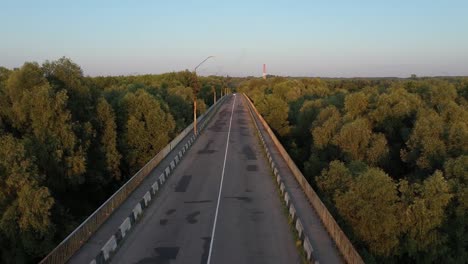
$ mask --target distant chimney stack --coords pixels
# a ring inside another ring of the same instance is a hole
[[[263,79],[266,79],[267,76],[266,71],[266,64],[263,64]]]

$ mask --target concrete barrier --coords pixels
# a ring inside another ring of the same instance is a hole
[[[299,218],[296,220],[296,224],[295,226],[296,230],[298,233],[299,238],[302,240],[304,239],[304,229],[302,223]]]
[[[112,236],[106,243],[102,249],[103,254],[105,262],[106,261],[110,258],[110,257],[112,253],[116,250],[117,246],[117,242],[115,236]]]
[[[158,180],[157,180],[153,183],[152,188],[153,195],[157,195],[155,194],[158,192],[159,188]]]
[[[338,249],[347,263],[358,264],[363,264],[364,262],[361,257],[328,210],[306,179],[277,138],[267,123],[260,114],[251,101],[245,94],[243,94],[245,99],[248,101],[249,109],[252,116],[255,115],[278,151],[282,158],[288,166],[296,180],[298,182],[307,198],[318,215],[327,231],[334,241]],[[280,189],[282,194],[284,191],[284,185],[281,181]],[[254,122],[259,133],[261,133],[254,117]],[[268,149],[268,147],[265,143],[265,147]],[[267,155],[269,155],[268,150]]]
[[[289,208],[289,214],[292,220],[294,221],[296,218],[296,210],[293,204],[291,204]]]
[[[313,249],[311,244],[308,238],[306,237],[303,242],[303,247],[304,251],[306,254],[306,256],[308,260],[312,260]],[[315,262],[318,263],[318,261]]]
[[[120,226],[119,229],[121,233],[122,238],[124,238],[126,236],[127,230],[128,232],[131,228],[131,222],[129,218],[127,217],[124,221]]]
[[[140,203],[137,203],[132,211],[133,213],[134,219],[135,221],[139,219],[139,217],[142,213],[142,207]]]
[[[285,191],[284,194],[284,200],[287,208],[289,206],[290,202],[290,198],[288,192]]]
[[[159,179],[159,183],[161,186],[164,185],[165,179],[165,174],[164,173],[160,175],[158,179]]]
[[[147,191],[143,197],[143,199],[145,206],[146,207],[147,207],[151,200],[151,195],[149,190],[148,193]]]

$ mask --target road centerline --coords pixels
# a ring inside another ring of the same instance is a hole
[[[214,222],[212,231],[208,257],[207,264],[210,264],[215,235],[217,220],[221,196],[224,177],[225,171],[225,167],[226,163],[229,144],[230,135],[232,123],[232,121],[235,105],[236,99],[236,95],[234,95],[234,99],[232,108],[231,110],[231,114],[229,126],[225,152],[222,171],[220,185],[218,195],[217,204],[215,214]]]

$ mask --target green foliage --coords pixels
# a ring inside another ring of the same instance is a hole
[[[284,101],[282,99],[278,98],[273,95],[266,95],[263,100],[259,101],[257,105],[258,109],[262,114],[265,119],[270,125],[274,129],[281,135],[286,135],[290,129],[288,119],[287,121],[288,115],[288,104]]]
[[[314,146],[318,148],[318,149],[322,149],[326,146],[331,143],[332,140],[338,132],[341,125],[341,116],[338,110],[333,106],[329,106],[321,110],[317,118],[314,122],[312,131],[312,135],[314,140]]]
[[[161,107],[161,104],[144,90],[138,90],[135,94],[130,93],[125,96],[124,100],[128,114],[126,125],[126,132],[125,136],[128,147],[127,157],[127,161],[132,171],[136,171],[144,165],[168,143],[170,139],[170,132],[174,130],[175,124],[173,118],[169,113],[165,113]]]
[[[418,112],[417,119],[410,137],[406,144],[409,148],[401,151],[402,159],[407,162],[416,162],[416,165],[422,169],[426,169],[441,168],[447,149],[443,139],[443,135],[445,127],[443,120],[438,113],[433,110],[423,109]]]
[[[97,120],[99,124],[98,129],[98,134],[101,135],[101,151],[105,153],[106,161],[106,168],[111,175],[117,180],[120,180],[121,175],[119,167],[121,158],[121,156],[117,148],[117,134],[114,111],[107,101],[103,98],[101,98],[98,103],[97,108]]]
[[[347,191],[336,194],[335,202],[338,210],[343,217],[351,224],[356,235],[363,241],[367,243],[371,251],[380,255],[387,256],[391,254],[398,245],[398,237],[400,233],[398,219],[399,206],[396,185],[388,175],[378,168],[370,168],[365,172],[357,176],[355,180],[350,183]]]
[[[421,184],[413,184],[411,187],[404,179],[400,184],[400,191],[403,197],[403,204],[402,227],[407,235],[407,246],[403,249],[411,255],[415,255],[418,251],[429,251],[434,244],[441,243],[441,235],[437,230],[441,225],[445,217],[445,209],[452,196],[449,190],[449,186],[447,182],[444,178],[442,172],[436,171],[433,175],[428,178]]]
[[[40,185],[43,179],[38,173],[37,168],[34,164],[34,159],[28,158],[24,145],[17,139],[10,135],[0,137],[0,176],[0,244],[2,251],[2,256],[0,259],[3,263],[13,263],[22,259],[27,255],[37,257],[47,252],[53,232],[52,224],[50,218],[50,212],[54,202],[48,188]]]
[[[335,160],[329,163],[329,168],[322,171],[321,175],[316,178],[316,181],[319,188],[330,197],[334,197],[335,195],[339,195],[347,191],[352,181],[353,181],[351,172],[342,161]]]
[[[353,119],[363,114],[367,109],[369,103],[368,98],[368,96],[363,92],[360,92],[356,93],[352,93],[346,96],[345,98],[344,109],[347,114],[349,118]]]
[[[334,143],[339,146],[344,153],[350,156],[350,160],[359,160],[361,161],[365,159],[368,146],[371,138],[372,133],[369,122],[365,119],[361,118],[352,122],[345,124],[341,129],[334,139]]]
[[[192,110],[194,95],[199,92],[198,88],[207,83],[220,84],[226,82],[224,77],[203,77],[194,84],[194,73],[187,71],[156,75],[105,77],[84,77],[81,68],[67,57],[41,64],[35,63],[26,63],[19,69],[9,70],[0,66],[0,166],[0,263],[36,263],[73,230],[111,195],[130,177],[145,164],[175,136],[193,121]],[[198,115],[207,110],[206,98],[198,97]]]
[[[467,157],[468,145],[468,82],[466,78],[415,78],[411,80],[395,79],[316,79],[272,78],[267,80],[250,79],[240,84],[239,90],[247,93],[280,139],[312,185],[318,188],[322,199],[351,239],[356,241],[356,245],[366,261],[382,263],[464,263],[468,257],[468,207],[468,161]],[[264,102],[273,100],[285,102],[280,108],[283,114]],[[286,120],[290,129],[280,132],[279,120]]]

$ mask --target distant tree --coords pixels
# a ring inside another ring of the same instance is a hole
[[[468,155],[463,155],[453,159],[449,159],[445,162],[444,167],[445,174],[449,181],[451,189],[454,194],[457,201],[457,207],[459,207],[459,211],[464,214],[468,214]]]
[[[101,98],[98,103],[97,108],[97,119],[99,124],[98,133],[101,139],[100,140],[102,151],[105,155],[106,159],[106,169],[116,180],[120,180],[120,172],[119,168],[121,157],[122,157],[117,149],[117,129],[115,121],[115,115],[113,110],[109,103],[103,98]]]
[[[83,147],[73,132],[70,113],[66,108],[68,98],[65,91],[54,92],[43,75],[41,68],[36,64],[26,63],[22,68],[11,73],[6,88],[6,95],[8,99],[8,121],[21,134],[25,137],[28,151],[36,156],[39,170],[47,176],[48,185],[55,191],[63,191],[67,184],[76,184],[84,182],[82,176],[86,169],[86,159]]]
[[[82,70],[79,65],[76,64],[68,58],[63,57],[55,61],[47,61],[41,66],[48,81],[55,92],[65,90],[70,100],[67,101],[67,108],[71,111],[73,120],[84,121],[92,118],[90,109],[93,107],[92,96],[93,95],[88,85],[86,85]]]
[[[388,156],[389,150],[386,138],[384,134],[380,133],[373,133],[369,142],[369,144],[366,155],[366,160],[369,164],[373,165],[377,165],[384,158]]]
[[[126,134],[125,136],[128,147],[128,151],[126,158],[130,167],[133,172],[139,169],[144,165],[166,145],[171,140],[169,136],[175,127],[174,121],[171,115],[163,111],[160,103],[143,90],[139,90],[135,93],[130,93],[126,95],[124,99],[128,113],[126,124]]]
[[[288,81],[280,82],[274,85],[272,91],[273,94],[277,97],[282,99],[283,101],[288,102],[294,101],[298,99],[302,94],[303,91],[305,87],[304,86],[301,82],[294,80],[290,80]]]
[[[174,118],[176,123],[176,130],[179,131],[183,130],[187,125],[191,123],[193,118],[192,101],[191,99],[186,100],[183,96],[176,94],[169,93],[165,99],[165,101],[168,105],[171,114]],[[191,95],[191,90],[190,93]]]
[[[399,242],[398,238],[400,233],[398,214],[400,208],[398,200],[396,185],[388,175],[378,168],[370,168],[351,182],[347,191],[336,196],[335,200],[337,209],[352,227],[356,235],[363,241],[367,243],[371,252],[381,255],[386,256],[393,254]]]
[[[421,98],[416,94],[409,93],[408,91],[397,84],[395,84],[389,89],[389,93],[382,94],[378,98],[375,106],[375,110],[370,114],[371,120],[379,124],[390,132],[392,132],[395,128],[395,121],[391,120],[402,120],[406,118],[410,117],[415,114],[422,105]]]
[[[321,110],[317,118],[314,123],[312,130],[312,134],[314,142],[314,146],[318,148],[318,149],[322,149],[330,143],[333,138],[338,132],[341,125],[341,116],[339,111],[333,106],[329,106]]]
[[[304,94],[315,97],[322,98],[328,96],[331,92],[327,86],[327,83],[317,78],[309,79],[311,78],[309,78],[300,79],[304,86]]]
[[[457,92],[455,86],[449,82],[445,81],[434,80],[430,85],[430,89],[427,89],[429,98],[429,105],[435,109],[440,113],[441,113],[448,103],[454,102],[457,97]]]
[[[468,259],[468,252],[466,249],[468,246],[468,240],[465,238],[468,237],[468,155],[463,155],[456,158],[447,160],[444,165],[444,173],[448,181],[450,191],[453,195],[451,202],[447,207],[449,209],[445,211],[444,228],[441,235],[448,235],[449,252],[444,254],[444,258],[446,258],[448,263],[461,263],[467,259]]]
[[[344,163],[337,160],[335,160],[329,163],[329,168],[322,171],[321,175],[316,178],[316,182],[320,189],[330,197],[335,197],[347,191],[349,187],[353,180],[351,173]]]
[[[445,125],[439,114],[433,110],[427,109],[420,109],[418,112],[418,116],[409,140],[406,142],[407,148],[402,150],[401,153],[402,159],[407,162],[415,162],[418,167],[422,169],[426,169],[441,168],[446,154],[446,146],[443,137]]]
[[[360,118],[343,126],[340,131],[334,139],[334,143],[339,146],[341,150],[345,153],[349,155],[352,160],[365,160],[369,143],[371,139],[372,133],[369,122],[365,118]]]
[[[38,257],[44,254],[50,249],[53,232],[53,227],[50,218],[51,211],[54,201],[50,194],[49,189],[40,185],[43,180],[43,176],[39,176],[38,171],[33,160],[27,157],[26,151],[24,146],[21,142],[10,135],[4,135],[0,137],[0,169],[0,249],[1,255],[0,262],[5,263],[26,262],[29,256]]]
[[[419,251],[427,252],[435,244],[440,244],[442,239],[437,229],[441,226],[445,216],[445,209],[449,202],[452,196],[449,190],[449,186],[441,171],[436,171],[435,173],[420,184],[417,183],[410,185],[404,180],[401,180],[399,190],[403,197],[402,226],[404,230],[408,235],[408,239],[404,249],[411,255],[415,255]]]
[[[367,95],[362,92],[357,92],[359,93],[352,93],[346,96],[345,101],[345,108],[346,114],[349,118],[353,119],[359,116],[365,112],[369,104]]]
[[[288,104],[284,101],[274,95],[267,95],[263,100],[257,103],[257,108],[268,123],[279,135],[283,136],[289,133],[290,128],[288,120],[287,121],[288,115]]]
[[[207,106],[203,100],[204,99],[197,99],[197,116],[201,115],[202,114],[207,111]]]

